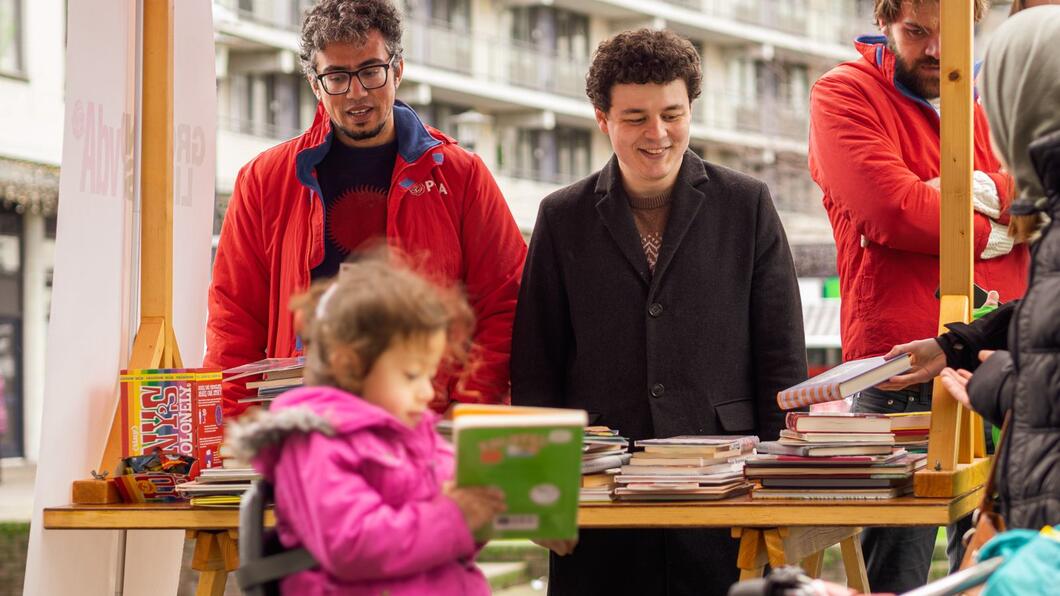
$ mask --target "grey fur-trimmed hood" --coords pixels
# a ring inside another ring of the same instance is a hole
[[[248,462],[252,461],[268,448],[279,447],[291,435],[318,432],[329,437],[335,435],[335,429],[329,420],[309,407],[303,406],[275,411],[260,411],[243,417],[231,423],[226,430],[227,434],[227,442],[238,460]]]

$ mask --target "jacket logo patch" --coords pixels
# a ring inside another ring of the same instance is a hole
[[[427,180],[426,182],[413,184],[407,191],[414,196],[420,196],[427,192],[428,192],[437,187],[438,191],[440,195],[447,195],[448,193],[447,189],[443,183],[436,183],[432,180]]]

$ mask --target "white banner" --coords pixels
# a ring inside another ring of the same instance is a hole
[[[47,344],[44,408],[24,594],[116,594],[118,532],[112,531],[42,530],[42,508],[69,504],[72,481],[87,478],[98,464],[118,401],[117,373],[126,365],[137,320],[136,259],[139,250],[133,235],[135,197],[138,193],[138,39],[138,0],[70,0],[68,8],[64,137],[51,312]],[[185,367],[199,366],[202,360],[214,198],[216,95],[211,3],[207,0],[175,1],[174,71],[174,325]],[[129,532],[124,589],[126,594],[175,594],[184,532],[163,532]]]

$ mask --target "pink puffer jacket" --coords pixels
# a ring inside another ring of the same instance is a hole
[[[442,483],[453,477],[453,449],[434,432],[435,415],[429,415],[415,430],[404,426],[386,411],[341,390],[324,387],[307,387],[288,392],[274,402],[269,412],[259,419],[244,422],[234,432],[237,450],[253,456],[253,466],[274,485],[277,527],[282,544],[289,547],[305,546],[321,565],[316,569],[287,577],[282,582],[283,594],[314,595],[351,595],[490,594],[488,583],[474,563],[476,545],[457,505],[441,493]]]

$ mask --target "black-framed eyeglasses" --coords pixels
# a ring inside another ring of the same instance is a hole
[[[383,87],[387,83],[389,71],[397,54],[392,54],[386,63],[367,66],[354,71],[331,71],[315,76],[324,92],[330,95],[343,95],[349,92],[354,77],[356,77],[365,90],[371,90]]]

